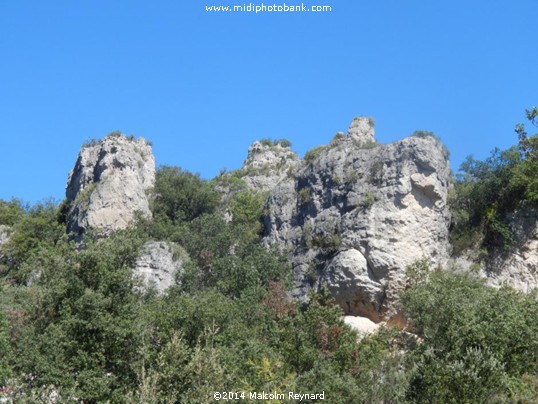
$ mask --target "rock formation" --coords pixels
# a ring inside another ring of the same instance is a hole
[[[9,237],[9,230],[10,230],[9,226],[4,225],[0,225],[0,246],[8,241]]]
[[[377,332],[384,323],[375,323],[369,319],[365,317],[355,316],[343,316],[344,323],[351,327],[351,328],[357,332],[358,338],[359,340],[370,334]]]
[[[357,117],[352,120],[347,134],[350,139],[358,144],[362,145],[366,145],[370,144],[375,143],[375,133],[373,125],[373,121],[371,118],[361,117]]]
[[[514,242],[511,248],[507,252],[500,249],[492,254],[487,261],[484,269],[489,283],[495,286],[508,285],[524,292],[529,292],[538,286],[538,210],[530,206],[522,206],[508,217],[510,228],[514,238]]]
[[[180,246],[164,242],[150,241],[145,243],[142,249],[141,254],[137,260],[133,271],[134,275],[139,277],[147,287],[155,287],[158,293],[162,293],[171,286],[175,284],[175,280],[176,274],[180,272],[188,260],[188,255]]]
[[[294,171],[300,164],[300,160],[296,153],[291,150],[290,143],[286,140],[274,140],[262,140],[256,141],[249,147],[247,157],[240,169],[222,174],[216,178],[216,184],[215,189],[221,192],[221,201],[220,205],[223,209],[227,221],[232,221],[232,213],[226,208],[233,196],[238,192],[249,190],[255,193],[262,193],[264,198],[267,193],[281,183],[292,180]]]
[[[290,256],[294,270],[295,288],[293,294],[296,298],[305,298],[309,289],[326,285],[347,314],[366,316],[375,321],[390,318],[397,313],[397,296],[406,284],[405,267],[418,259],[429,258],[436,264],[445,264],[449,248],[448,241],[449,213],[447,205],[447,196],[451,175],[446,151],[440,142],[432,137],[410,137],[388,145],[375,144],[373,121],[361,117],[353,120],[347,135],[339,134],[330,144],[310,152],[295,170],[294,178],[282,179],[271,192],[266,207],[264,242],[268,245],[277,245]]]
[[[299,163],[299,159],[296,153],[292,151],[289,145],[284,141],[256,141],[248,148],[248,155],[241,169],[234,173],[241,178],[251,190],[258,192],[267,192],[276,187],[278,183],[290,176],[292,171]]]
[[[133,220],[136,212],[140,212],[144,217],[151,217],[146,191],[153,186],[155,179],[155,163],[150,144],[142,138],[134,139],[114,132],[102,140],[83,146],[78,156],[75,166],[69,175],[66,191],[67,202],[69,208],[67,226],[67,231],[79,236],[87,229],[94,228],[104,235],[116,230],[126,228]]]

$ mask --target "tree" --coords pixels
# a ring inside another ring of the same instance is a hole
[[[420,402],[488,402],[513,396],[525,388],[525,378],[538,376],[538,325],[535,320],[538,315],[538,303],[535,298],[506,287],[497,290],[486,286],[483,281],[466,274],[455,274],[442,271],[431,273],[428,281],[417,284],[404,293],[402,300],[405,311],[413,326],[413,330],[423,341],[412,353],[418,369],[411,385],[410,397]]]
[[[213,190],[209,183],[196,175],[183,170],[177,167],[163,166],[157,172],[154,190],[153,213],[156,220],[168,220],[175,224],[185,221],[189,221],[203,214],[212,213],[217,205],[218,199],[218,195],[217,191]]]

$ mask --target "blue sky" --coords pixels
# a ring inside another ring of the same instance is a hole
[[[523,121],[525,109],[537,104],[538,86],[536,40],[537,0],[496,1],[304,0],[305,4],[331,5],[332,13],[205,13],[205,5],[242,5],[250,2],[226,0],[137,1],[0,1],[0,198],[9,199],[13,196],[33,203],[46,197],[63,198],[66,179],[83,141],[117,130],[152,140],[157,164],[177,165],[211,179],[222,168],[237,169],[245,158],[249,144],[259,138],[289,138],[300,155],[314,146],[328,143],[336,131],[345,131],[354,115],[374,116],[378,141],[387,142],[407,136],[417,129],[434,131],[450,149],[453,169],[457,169],[467,154],[484,159],[495,146],[505,148],[517,142],[514,124]],[[287,0],[287,5],[298,5],[301,1]]]

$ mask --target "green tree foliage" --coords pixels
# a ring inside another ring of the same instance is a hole
[[[207,181],[173,166],[159,169],[153,196],[153,223],[140,219],[138,225],[100,240],[86,233],[78,246],[65,235],[65,211],[50,202],[23,208],[19,201],[0,203],[0,219],[11,227],[10,241],[0,250],[0,388],[10,392],[14,402],[46,402],[54,392],[62,403],[74,398],[82,402],[211,403],[213,391],[269,391],[325,392],[328,402],[341,403],[372,402],[483,402],[495,399],[531,401],[538,389],[537,361],[538,339],[536,301],[508,289],[493,290],[471,278],[430,271],[424,260],[409,269],[411,284],[402,301],[420,339],[390,328],[358,341],[356,333],[343,323],[342,311],[324,288],[310,294],[308,303],[295,302],[289,296],[292,274],[290,262],[277,251],[264,248],[260,242],[262,209],[265,196],[242,188],[223,200]],[[148,239],[169,240],[179,243],[192,259],[177,276],[177,284],[161,295],[142,289],[131,273],[141,247]],[[503,212],[501,205],[492,197],[485,202],[472,201],[483,185],[474,179],[459,201],[469,203],[468,222],[481,211],[473,204]],[[322,240],[311,236],[312,244],[333,252],[342,241],[336,237]],[[530,159],[517,151],[518,162]],[[482,223],[490,223],[492,219],[485,216]]]
[[[64,392],[93,401],[104,401],[122,397],[135,380],[134,362],[136,358],[142,332],[139,316],[139,303],[134,288],[131,271],[142,240],[124,231],[105,241],[98,242],[86,239],[85,249],[79,252],[74,245],[64,240],[59,242],[54,253],[42,255],[40,261],[40,273],[34,287],[36,297],[25,304],[21,311],[23,324],[18,339],[12,340],[14,347],[14,368],[18,374],[33,374],[32,386],[40,387],[55,386],[60,392]]]
[[[228,206],[232,217],[233,225],[242,228],[243,231],[248,233],[248,236],[253,242],[258,241],[263,229],[261,219],[264,202],[268,196],[264,193],[256,193],[248,190],[244,190],[237,193],[233,196]]]
[[[483,161],[475,160],[469,156],[461,167],[455,185],[455,191],[451,199],[453,211],[453,221],[452,242],[457,252],[475,246],[482,244],[486,247],[497,246],[509,248],[513,241],[512,234],[506,220],[506,216],[522,203],[528,203],[537,204],[538,198],[538,135],[528,136],[524,125],[520,124],[515,127],[519,137],[519,145],[504,151],[497,149],[493,150],[490,157]],[[535,107],[526,113],[528,119],[535,125],[538,111]]]
[[[5,386],[7,383],[11,374],[11,368],[9,362],[11,354],[10,338],[9,331],[9,323],[7,318],[4,312],[0,312],[0,386]]]
[[[189,221],[203,214],[210,213],[215,210],[218,200],[218,193],[210,186],[209,182],[202,179],[199,176],[183,170],[177,167],[164,166],[159,168],[156,174],[156,180],[154,190],[153,212],[156,220],[162,220],[169,221],[175,224],[185,221]]]
[[[525,388],[524,377],[538,377],[538,325],[535,320],[538,315],[538,303],[534,298],[508,288],[494,289],[488,287],[480,280],[465,274],[456,275],[443,271],[430,273],[428,281],[418,283],[405,293],[402,300],[406,313],[412,321],[414,330],[424,342],[417,345],[413,353],[415,364],[419,367],[412,381],[408,396],[419,402],[491,402],[512,397]]]
[[[14,199],[13,198],[10,202],[6,201],[0,200],[0,225],[5,225],[12,226],[20,220],[24,216],[25,212],[24,208],[20,200]]]
[[[20,205],[17,203],[8,210],[18,212],[12,226],[8,242],[0,247],[2,254],[0,254],[0,273],[6,274],[13,280],[19,282],[25,282],[33,271],[32,264],[32,260],[37,260],[40,255],[52,250],[61,239],[65,237],[65,228],[59,221],[57,204],[51,201],[47,201],[35,205],[22,214],[19,209]]]
[[[538,201],[538,133],[530,137],[524,124],[518,124],[516,127],[516,133],[518,134],[520,151],[523,160],[514,171],[513,176],[512,183],[516,186],[524,189],[524,194],[525,198],[537,204]],[[538,126],[538,108],[534,107],[530,110],[526,110],[526,116],[533,126]]]

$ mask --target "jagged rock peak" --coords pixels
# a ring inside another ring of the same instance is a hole
[[[300,164],[291,180],[280,182],[271,192],[265,207],[265,244],[277,246],[289,255],[294,269],[295,288],[292,295],[299,299],[306,299],[308,290],[326,285],[347,314],[365,316],[375,321],[388,320],[398,314],[398,294],[406,285],[405,267],[419,259],[428,258],[437,265],[444,265],[449,257],[448,231],[450,220],[447,198],[451,175],[448,159],[442,144],[436,138],[412,136],[385,146],[373,141],[373,123],[363,117],[354,119],[347,138],[353,142],[337,141],[319,148]]]
[[[351,139],[358,143],[366,144],[375,142],[374,119],[367,117],[360,116],[354,118],[351,123],[349,127],[347,135]]]
[[[256,191],[269,191],[288,175],[290,169],[293,169],[299,161],[297,154],[291,150],[291,143],[285,139],[272,141],[267,139],[255,141],[248,149],[248,155],[241,170],[243,175],[242,178],[250,188]]]
[[[297,155],[291,149],[291,143],[286,140],[278,140],[274,141],[268,140],[256,140],[248,149],[248,156],[244,163],[244,167],[261,168],[265,166],[277,166],[285,160],[290,159],[298,159]]]
[[[89,228],[93,228],[106,235],[112,231],[127,228],[134,218],[137,211],[147,218],[151,218],[151,214],[146,190],[153,187],[155,179],[155,160],[152,153],[151,144],[142,138],[128,137],[118,132],[113,132],[101,140],[94,140],[84,145],[79,153],[75,166],[70,173],[66,189],[66,195],[68,206],[67,231],[80,235]]]

